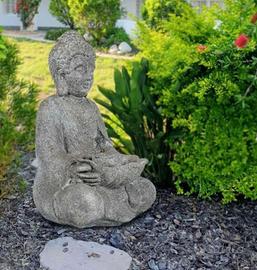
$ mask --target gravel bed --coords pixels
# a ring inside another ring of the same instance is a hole
[[[169,270],[173,269],[180,270],[186,269],[195,270],[215,269],[224,270],[253,270],[257,269],[257,202],[245,201],[240,204],[234,203],[224,206],[214,201],[203,201],[192,198],[174,196],[170,190],[158,190],[157,199],[152,209],[128,224],[119,227],[86,229],[77,229],[67,226],[57,225],[42,218],[35,208],[32,198],[32,187],[35,171],[30,164],[34,158],[33,154],[29,153],[23,156],[22,166],[19,173],[28,183],[27,191],[22,195],[13,196],[0,202],[0,270],[39,270],[39,255],[47,241],[62,236],[70,236],[76,239],[107,244],[121,249],[129,253],[133,258],[132,270]]]

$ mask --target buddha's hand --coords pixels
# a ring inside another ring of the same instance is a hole
[[[76,165],[75,163],[74,172],[76,176],[79,180],[78,182],[82,182],[87,184],[91,186],[96,186],[100,184],[101,182],[101,176],[100,171],[96,163],[89,159],[78,159]]]
[[[103,185],[104,185],[109,188],[118,188],[125,185],[135,179],[139,178],[144,168],[147,163],[147,159],[141,159],[137,157],[135,163],[134,160],[129,163],[123,165],[117,164],[117,166],[115,167],[105,167],[104,178],[105,179]],[[136,156],[132,157],[133,158]]]

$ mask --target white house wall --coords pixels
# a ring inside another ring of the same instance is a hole
[[[38,14],[35,16],[34,21],[34,25],[35,29],[42,28],[61,27],[65,27],[64,25],[57,21],[57,19],[50,14],[48,10],[50,2],[50,0],[42,0],[39,7]]]
[[[126,14],[119,20],[117,21],[116,25],[119,27],[123,27],[128,34],[133,37],[133,32],[135,28],[136,24],[132,17],[140,17],[140,7],[144,0],[121,0],[121,6],[126,10]],[[48,10],[50,0],[42,0],[40,5],[38,14],[34,17],[34,29],[37,29],[65,27],[64,25],[57,21],[57,19],[50,14]],[[10,13],[8,14],[4,11],[6,10],[4,2],[0,0],[0,26],[8,27],[12,27],[21,28],[21,23],[19,17],[15,14]],[[216,2],[224,2],[221,0],[186,0],[194,6],[200,6],[204,4],[210,6]]]
[[[38,13],[35,17],[33,21],[34,26],[33,27],[35,30],[39,28],[46,28],[65,27],[64,25],[57,21],[57,19],[50,14],[48,10],[50,0],[42,0],[39,7]],[[15,14],[10,13],[6,14],[5,2],[4,2],[0,0],[0,26],[7,27],[12,27],[21,28],[22,24],[19,17]]]
[[[6,13],[6,7],[4,2],[0,1],[0,25],[4,26],[13,27],[17,27],[17,28],[21,27],[21,23],[19,17],[16,15],[18,14]]]
[[[140,10],[139,6],[140,6],[143,0],[121,0],[121,6],[126,10],[126,14],[119,20],[118,20],[116,25],[119,27],[123,27],[129,35],[133,36],[133,31],[135,28],[136,22],[131,18],[140,16]],[[58,21],[55,17],[50,14],[48,9],[49,7],[50,0],[42,0],[39,7],[38,13],[35,17],[33,21],[34,26],[32,27],[36,30],[38,29],[51,28],[66,27]],[[0,0],[0,26],[9,27],[14,27],[21,28],[21,23],[19,17],[15,14],[7,14],[5,11],[5,3]]]
[[[133,38],[135,35],[134,36],[134,31],[136,27],[136,23],[134,19],[136,17],[140,17],[140,7],[142,4],[143,0],[132,0],[134,1],[128,0],[121,0],[121,7],[126,11],[123,17],[117,21],[116,26],[124,28],[127,33]]]
[[[116,27],[119,27],[124,28],[124,29],[129,36],[133,38],[134,36],[134,31],[136,27],[136,22],[128,19],[119,19],[116,23]]]
[[[121,6],[126,12],[124,17],[127,19],[130,18],[130,15],[135,16],[137,15],[137,6],[136,2],[138,1],[134,0],[135,1],[128,0],[121,0]]]

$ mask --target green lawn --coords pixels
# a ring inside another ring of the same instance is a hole
[[[43,99],[47,96],[55,93],[54,85],[48,69],[48,55],[53,45],[53,44],[39,42],[19,39],[12,39],[13,42],[16,43],[20,52],[20,58],[22,62],[18,70],[18,77],[25,80],[36,83],[39,87],[40,91],[39,99]],[[113,74],[114,68],[119,68],[123,65],[127,65],[130,60],[117,59],[101,57],[97,57],[96,62],[96,68],[94,76],[94,83],[89,95],[92,98],[99,97],[100,93],[97,89],[97,85],[110,88],[114,88]]]

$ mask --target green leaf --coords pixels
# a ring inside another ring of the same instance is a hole
[[[111,112],[114,113],[113,110],[112,106],[108,103],[98,98],[93,99],[95,100],[95,102],[102,106]]]
[[[129,95],[130,99],[130,106],[132,111],[136,111],[138,112],[140,111],[140,107],[142,100],[141,83],[141,73],[142,71],[140,67],[138,67],[138,64],[134,64],[133,67],[130,84],[130,87],[131,91]]]
[[[112,91],[112,90],[105,88],[104,88],[100,86],[98,86],[98,89],[107,99],[112,100],[115,96],[115,92]]]
[[[128,92],[128,89],[126,87],[126,80],[124,80],[121,72],[117,69],[116,70],[115,68],[114,73],[115,89],[116,93],[122,97],[125,96],[127,96]]]
[[[122,96],[128,96],[130,92],[130,86],[129,81],[130,83],[130,78],[129,74],[127,70],[123,65],[122,67],[122,74],[125,86],[125,94]]]

